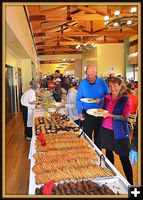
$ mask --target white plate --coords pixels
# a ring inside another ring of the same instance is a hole
[[[86,111],[89,115],[96,116],[96,117],[101,116],[102,118],[103,114],[103,113],[107,113],[109,111],[101,109],[104,111],[102,112],[98,112],[98,109],[90,109]]]
[[[47,111],[50,112],[55,112],[56,110],[56,108],[48,108]]]
[[[95,101],[96,99],[93,100],[93,98],[83,98],[79,99],[83,102],[88,103],[95,103]]]
[[[56,106],[60,106],[61,104],[61,102],[54,102],[53,105]]]

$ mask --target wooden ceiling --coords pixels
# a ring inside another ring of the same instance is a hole
[[[126,15],[134,5],[105,5],[107,6],[101,5],[78,5],[53,5],[55,6],[47,5],[30,5],[26,6],[26,9],[30,26],[31,26],[32,33],[34,40],[37,53],[38,56],[43,55],[49,55],[72,54],[78,54],[82,53],[75,47],[79,44],[83,44],[85,42],[90,45],[93,41],[95,44],[112,43],[122,43],[125,37],[130,37],[136,35],[138,30],[138,25],[122,29],[122,31],[114,29],[106,29],[104,22],[104,18],[107,14],[112,20],[114,17],[114,10],[120,10],[122,16]]]

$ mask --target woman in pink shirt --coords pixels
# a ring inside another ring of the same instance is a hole
[[[110,160],[113,165],[114,163],[114,156],[113,151],[117,154],[119,155],[122,166],[126,176],[130,184],[133,184],[133,176],[132,169],[129,158],[129,129],[127,121],[127,119],[129,115],[131,107],[131,103],[129,98],[125,95],[121,94],[122,81],[120,78],[116,77],[111,77],[108,81],[109,88],[111,93],[104,96],[103,101],[103,108],[109,112],[103,114],[103,119],[101,128],[99,141],[100,141],[100,149],[105,148],[106,150],[106,157]]]

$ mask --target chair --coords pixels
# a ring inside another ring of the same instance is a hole
[[[129,126],[133,131],[134,127],[134,126],[136,122],[136,114],[132,115],[134,114],[130,114],[128,118],[128,122]]]

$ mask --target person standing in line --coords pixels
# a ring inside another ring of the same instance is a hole
[[[128,88],[126,89],[124,94],[128,96],[130,98],[131,102],[131,107],[130,114],[132,115],[136,115],[137,111],[138,103],[138,98],[133,92],[131,89]]]
[[[47,88],[47,75],[45,74],[42,81],[42,88]]]
[[[98,77],[97,74],[96,68],[94,64],[88,64],[86,70],[86,79],[82,80],[81,81],[78,87],[77,99],[76,102],[79,119],[81,120],[83,128],[83,130],[89,137],[92,141],[92,133],[94,129],[94,142],[98,147],[97,139],[98,133],[101,125],[102,119],[102,117],[95,117],[90,115],[86,112],[88,109],[95,108],[101,108],[102,104],[102,100],[103,96],[109,93],[109,89],[107,85],[106,81],[101,78]],[[89,103],[83,102],[82,103],[81,98],[93,98],[95,99],[94,103]]]
[[[24,125],[25,131],[24,129],[25,135],[27,140],[31,140],[32,134],[33,117],[33,111],[35,107],[36,103],[37,104],[43,103],[40,101],[36,101],[36,96],[39,92],[40,86],[39,84],[34,82],[35,83],[31,84],[31,88],[24,93],[23,94],[21,97],[21,106],[23,117]]]
[[[119,156],[123,169],[129,183],[133,185],[133,176],[132,167],[129,158],[129,129],[127,120],[129,116],[131,107],[131,102],[129,97],[121,93],[122,85],[122,81],[120,78],[116,77],[111,77],[113,78],[110,78],[108,83],[109,87],[111,93],[104,96],[102,103],[102,108],[108,111],[109,112],[103,113],[103,119],[98,139],[100,144],[100,149],[106,149],[106,156],[110,161],[114,166],[114,156],[113,151]]]
[[[48,90],[53,91],[55,88],[55,84],[53,80],[53,77],[51,76],[49,76],[47,80],[47,86]]]
[[[131,139],[130,150],[129,156],[130,158],[131,164],[134,165],[136,160],[137,163],[138,161],[138,115],[137,113],[136,121],[133,131],[133,138]]]
[[[63,83],[62,85],[61,83],[61,90],[63,95],[67,94],[66,95],[66,100],[64,97],[63,100],[60,102],[62,102],[60,106],[57,107],[57,110],[63,107],[65,107],[67,116],[69,116],[78,126],[79,124],[79,119],[77,111],[76,104],[77,90],[75,89],[76,85],[75,83],[72,85],[71,85],[67,83]]]
[[[32,79],[29,84],[30,84],[30,87],[36,82]]]
[[[60,74],[61,76],[60,71],[60,70],[55,70],[55,78],[60,78]]]
[[[55,88],[53,92],[53,96],[56,102],[61,102],[62,93],[61,88],[61,79],[60,78],[56,78],[55,81]]]

